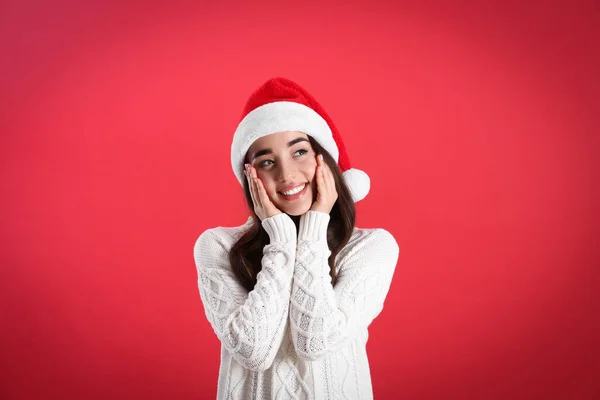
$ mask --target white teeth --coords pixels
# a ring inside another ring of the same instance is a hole
[[[289,191],[281,192],[285,195],[289,195],[288,196],[296,194],[300,192],[304,189],[305,185],[305,184],[302,185],[296,188]]]

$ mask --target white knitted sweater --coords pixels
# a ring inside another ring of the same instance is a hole
[[[330,253],[326,238],[329,214],[311,210],[301,216],[297,234],[295,224],[285,212],[263,220],[262,225],[268,234],[271,242],[263,248],[262,269],[258,274],[256,287],[250,293],[238,283],[228,261],[228,251],[253,220],[239,227],[219,227],[205,230],[194,245],[194,256],[198,274],[198,285],[206,316],[221,343],[221,361],[216,399],[313,399],[317,400],[372,399],[373,395],[366,346],[369,325],[382,310],[399,255],[399,247],[391,234],[383,229],[354,229],[351,239],[337,256],[338,276],[334,287],[331,283],[328,260]]]

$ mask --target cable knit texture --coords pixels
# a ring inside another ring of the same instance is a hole
[[[366,350],[369,325],[381,311],[392,280],[399,253],[398,245],[392,235],[384,229],[355,229],[349,242],[336,257],[338,276],[334,287],[331,283],[328,261],[330,254],[326,238],[329,214],[311,210],[300,218],[298,235],[294,223],[287,214],[279,214],[261,221],[271,241],[263,250],[262,269],[258,274],[256,287],[248,293],[237,281],[228,262],[228,251],[253,221],[239,227],[219,227],[208,230],[201,234],[194,247],[199,289],[206,316],[221,343],[221,362],[216,399],[303,399],[328,400],[373,398],[369,365]]]

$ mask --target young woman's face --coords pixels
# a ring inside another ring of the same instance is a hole
[[[306,134],[299,132],[280,132],[257,139],[248,150],[248,161],[256,170],[258,178],[261,180],[270,199],[277,208],[287,214],[297,216],[306,213],[316,199],[316,185],[315,172],[317,164],[316,155],[310,143]]]

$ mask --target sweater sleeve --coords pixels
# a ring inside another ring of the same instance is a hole
[[[393,236],[384,229],[361,230],[361,236],[354,238],[338,256],[337,277],[334,287],[331,282],[328,260],[331,253],[327,243],[327,228],[330,218],[329,214],[310,210],[300,218],[300,223],[290,305],[290,326],[294,345],[297,353],[301,358],[314,361],[323,357],[355,339],[358,333],[367,328],[374,319],[381,311],[392,280],[399,254],[399,248]]]
[[[264,371],[270,367],[283,339],[288,314],[292,275],[296,246],[296,227],[288,214],[279,214],[261,221],[270,238],[270,243],[263,248],[262,268],[257,277],[257,282],[253,290],[249,292],[239,283],[232,270],[227,256],[232,245],[227,244],[222,230],[218,228],[208,230],[201,234],[194,247],[194,255],[198,276],[198,285],[206,316],[217,336],[223,345],[242,366],[253,371]]]

